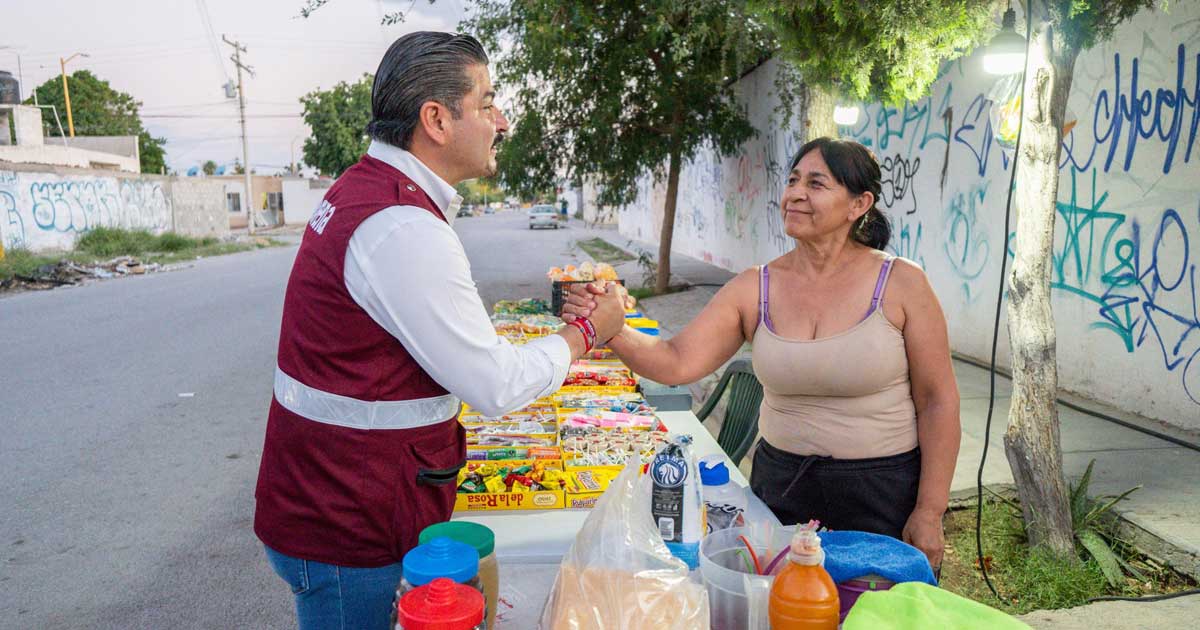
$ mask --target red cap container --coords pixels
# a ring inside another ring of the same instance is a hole
[[[428,583],[404,594],[398,604],[398,621],[403,630],[474,630],[482,621],[484,617],[485,602],[483,594],[475,588],[457,583],[447,578],[437,578]]]

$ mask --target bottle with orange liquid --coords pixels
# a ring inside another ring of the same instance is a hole
[[[836,586],[822,565],[824,557],[819,536],[813,529],[799,529],[792,540],[787,565],[775,578],[770,591],[768,611],[771,630],[837,630],[839,622],[839,600]]]

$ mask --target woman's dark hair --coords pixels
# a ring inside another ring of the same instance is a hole
[[[852,195],[860,195],[866,192],[872,193],[874,204],[851,229],[851,236],[856,242],[882,251],[890,241],[891,226],[888,220],[878,208],[878,202],[881,196],[881,169],[873,154],[862,144],[849,140],[839,140],[826,137],[821,137],[810,141],[801,147],[791,162],[789,170],[794,169],[803,156],[814,150],[818,150],[835,180],[849,190]]]
[[[455,120],[462,115],[461,100],[474,87],[466,69],[469,65],[488,64],[488,58],[481,44],[470,35],[425,31],[411,33],[396,40],[385,54],[376,72],[372,89],[372,118],[365,130],[372,138],[406,150],[410,148],[414,131],[419,122],[420,107],[427,101],[435,101],[447,107]]]

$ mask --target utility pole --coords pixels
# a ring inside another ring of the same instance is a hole
[[[64,97],[68,120],[68,126],[70,137],[75,137],[71,104],[70,100],[67,76],[65,72],[65,65],[75,58],[81,56],[88,57],[87,53],[76,53],[66,59],[60,58],[60,66],[64,93]]]
[[[251,170],[248,154],[248,141],[246,129],[245,96],[243,77],[243,70],[252,77],[254,76],[253,68],[242,63],[240,55],[248,51],[245,46],[236,41],[231,41],[222,34],[222,41],[234,48],[234,53],[231,58],[236,66],[238,81],[237,88],[239,104],[241,135],[243,154],[242,158],[244,175],[244,183],[246,192],[247,224],[249,234],[254,234],[255,230]]]

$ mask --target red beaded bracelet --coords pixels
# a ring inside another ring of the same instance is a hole
[[[588,321],[584,318],[577,318],[568,324],[577,328],[581,333],[585,346],[585,353],[590,352],[593,348],[595,344],[595,338],[594,333],[589,333],[588,327],[583,322]]]

